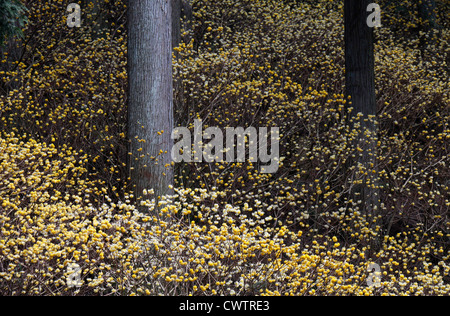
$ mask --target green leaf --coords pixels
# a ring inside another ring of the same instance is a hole
[[[8,37],[17,36],[23,38],[24,35],[22,29],[28,21],[28,19],[26,15],[27,9],[24,4],[17,0],[3,0],[0,4],[0,46],[4,45]]]

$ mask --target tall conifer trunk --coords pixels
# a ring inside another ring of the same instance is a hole
[[[361,213],[365,214],[370,227],[374,232],[379,229],[380,221],[379,215],[380,205],[380,199],[377,181],[377,142],[376,138],[377,132],[377,127],[374,123],[377,112],[375,92],[374,57],[374,30],[367,25],[367,18],[370,13],[366,10],[372,0],[345,0],[344,8],[345,12],[345,53],[346,75],[346,95],[352,97],[349,106],[354,108],[350,114],[351,126],[358,131],[352,147],[353,157],[349,165],[354,167],[353,188],[350,197],[354,202],[360,201],[359,206]],[[373,248],[378,248],[380,243],[378,236],[370,242]],[[362,118],[358,121],[354,118],[358,115]]]
[[[139,196],[145,190],[154,189],[156,196],[160,196],[171,193],[169,187],[173,182],[173,173],[171,165],[171,155],[172,143],[171,134],[173,127],[173,93],[172,70],[172,7],[169,0],[134,0],[129,2],[128,11],[128,68],[129,74],[128,135],[130,142],[130,155],[129,159],[130,177],[134,192]]]

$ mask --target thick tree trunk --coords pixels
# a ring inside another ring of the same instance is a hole
[[[172,47],[176,47],[180,44],[181,40],[181,29],[182,25],[181,21],[182,15],[182,0],[173,0],[171,1],[172,5]]]
[[[360,206],[371,228],[375,231],[380,224],[379,212],[380,206],[378,185],[376,179],[377,152],[376,143],[377,130],[374,121],[377,113],[375,91],[374,60],[374,31],[367,24],[367,18],[369,14],[366,7],[373,1],[369,0],[345,0],[345,49],[346,71],[346,94],[352,98],[349,106],[354,108],[350,116],[354,119],[360,113],[361,117],[359,129],[356,121],[352,121],[352,127],[358,130],[358,135],[353,145],[354,159],[351,163],[355,168],[354,173],[355,179],[360,181],[354,184],[351,198],[355,201],[361,201]],[[370,242],[376,249],[380,241],[375,238]]]
[[[419,46],[421,53],[421,58],[426,58],[425,53],[429,45],[434,43],[432,30],[438,28],[436,13],[436,4],[434,0],[420,0],[418,6],[418,10],[421,21],[420,30],[426,34],[420,36]]]
[[[183,22],[184,22],[182,26],[183,27],[185,31],[191,31],[192,29],[193,12],[192,5],[192,0],[181,0],[182,4],[182,12]],[[186,42],[190,42],[188,41],[185,39]]]
[[[181,42],[182,14],[182,0],[172,0],[172,48],[178,47]],[[175,113],[186,113],[183,108],[184,100],[183,94],[182,79],[180,76],[174,76],[173,80],[174,90],[174,107]],[[177,60],[181,57],[178,51],[173,51],[174,56]],[[180,120],[179,115],[176,115],[176,123],[179,124]]]
[[[192,26],[191,24],[193,16],[192,11],[191,0],[171,0],[172,4],[172,41],[173,47],[177,47],[181,43],[182,37],[182,31],[187,31],[191,30]],[[184,39],[185,43],[190,41],[185,38]]]
[[[173,127],[173,94],[172,71],[172,36],[171,5],[169,0],[134,0],[129,3],[128,12],[128,56],[129,78],[128,135],[130,142],[130,177],[134,191],[137,196],[141,195],[144,189],[148,190],[153,189],[157,197],[171,193],[169,187],[173,182],[173,173],[171,165],[171,153],[172,145],[171,134]]]
[[[177,47],[181,42],[190,43],[189,32],[183,35],[183,32],[191,31],[191,22],[193,17],[192,13],[191,0],[172,0],[172,43],[173,47]],[[184,114],[189,110],[185,108],[186,104],[184,96],[184,90],[183,81],[180,76],[174,76],[174,107],[176,115],[175,118],[177,125],[186,125],[186,117]],[[180,59],[180,54],[176,51],[173,52],[176,59]]]

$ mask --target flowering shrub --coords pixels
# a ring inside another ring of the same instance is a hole
[[[127,186],[126,95],[126,65],[125,4],[120,0],[103,2],[101,12],[109,20],[105,31],[84,22],[81,28],[68,29],[60,13],[65,1],[54,0],[43,3],[27,2],[30,23],[25,33],[26,40],[21,60],[13,63],[4,55],[0,65],[0,295],[409,295],[449,295],[449,271],[449,116],[448,57],[449,34],[445,11],[437,11],[441,28],[431,32],[435,43],[419,47],[423,34],[414,31],[416,20],[404,12],[396,20],[397,8],[385,5],[383,27],[377,30],[376,59],[377,98],[379,109],[376,134],[366,130],[366,135],[377,140],[377,166],[347,166],[354,154],[354,138],[360,134],[358,120],[350,127],[347,121],[347,100],[344,96],[343,12],[341,3],[322,1],[292,4],[268,0],[193,1],[194,18],[174,56],[174,74],[181,88],[176,91],[178,125],[193,128],[194,119],[201,118],[205,126],[281,126],[280,169],[276,174],[261,174],[256,163],[200,163],[176,165],[175,195],[155,199],[150,188],[138,201]],[[349,192],[360,183],[377,188],[381,202],[377,215],[363,213],[360,200],[354,200]],[[370,287],[368,267],[374,261],[381,270],[380,287]],[[406,23],[408,39],[396,37],[393,32]],[[375,250],[369,241],[377,235],[383,243]],[[93,7],[84,8],[89,21]],[[376,175],[374,183],[368,180],[370,172]],[[80,267],[79,274],[73,275],[73,267]],[[378,227],[371,223],[381,218]]]

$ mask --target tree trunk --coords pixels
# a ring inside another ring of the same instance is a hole
[[[185,31],[191,31],[192,29],[193,12],[192,5],[192,0],[181,0],[182,4],[182,12],[183,22],[183,27]],[[189,41],[185,39],[185,42],[189,42]]]
[[[354,157],[351,163],[355,168],[354,172],[356,179],[360,181],[354,184],[351,194],[352,201],[361,201],[360,207],[373,231],[379,230],[380,221],[379,214],[380,205],[378,185],[376,179],[377,154],[376,141],[377,130],[374,121],[377,113],[375,91],[374,62],[374,31],[367,24],[367,18],[369,14],[366,7],[373,1],[369,0],[345,0],[345,51],[346,73],[346,95],[351,97],[351,103],[348,107],[353,107],[353,111],[350,113],[353,120],[351,126],[359,131],[353,147]],[[378,236],[370,242],[377,249],[379,245]],[[359,112],[361,116],[359,128],[355,119]]]
[[[192,12],[191,0],[172,0],[172,41],[173,47],[177,47],[181,42],[188,43],[190,42],[190,34],[188,31],[190,31],[192,27],[191,22],[193,17]],[[187,121],[186,113],[188,112],[184,96],[184,85],[181,76],[174,76],[174,98],[175,120],[177,126],[184,126]],[[174,55],[177,60],[180,58],[180,54],[176,51],[174,51]],[[187,32],[186,35],[182,32]]]
[[[172,0],[172,44],[173,48],[178,47],[181,42],[181,29],[182,25],[181,21],[182,17],[182,0]],[[182,84],[182,79],[179,75],[175,75],[173,79],[174,91],[174,110],[176,114],[175,119],[177,125],[181,123],[180,116],[184,115],[186,112],[183,107],[184,101],[183,89]],[[179,51],[173,51],[174,56],[177,61],[180,57]],[[181,112],[181,115],[177,114]]]
[[[171,154],[172,144],[171,135],[173,128],[173,94],[172,71],[172,35],[171,6],[170,2],[166,0],[135,0],[129,2],[128,13],[128,66],[129,76],[128,137],[130,141],[130,158],[129,162],[130,174],[130,181],[136,196],[139,197],[143,191],[153,189],[156,196],[160,196],[171,193],[169,187],[173,182],[173,173],[171,165]]]
[[[429,45],[434,43],[432,30],[439,27],[437,23],[436,12],[436,4],[434,0],[421,0],[418,5],[418,9],[419,15],[421,22],[419,30],[423,31],[425,34],[420,36],[419,46],[421,53],[422,59],[426,57],[425,54],[426,50]]]
[[[182,30],[187,31],[191,30],[192,26],[191,24],[193,16],[192,12],[192,8],[190,0],[171,0],[172,4],[172,41],[173,47],[177,47],[181,43],[182,37]],[[188,38],[184,38],[184,40],[187,44],[189,42]]]
[[[182,7],[182,0],[173,0],[171,1],[172,5],[172,47],[176,47],[180,44],[181,40],[181,29]]]

